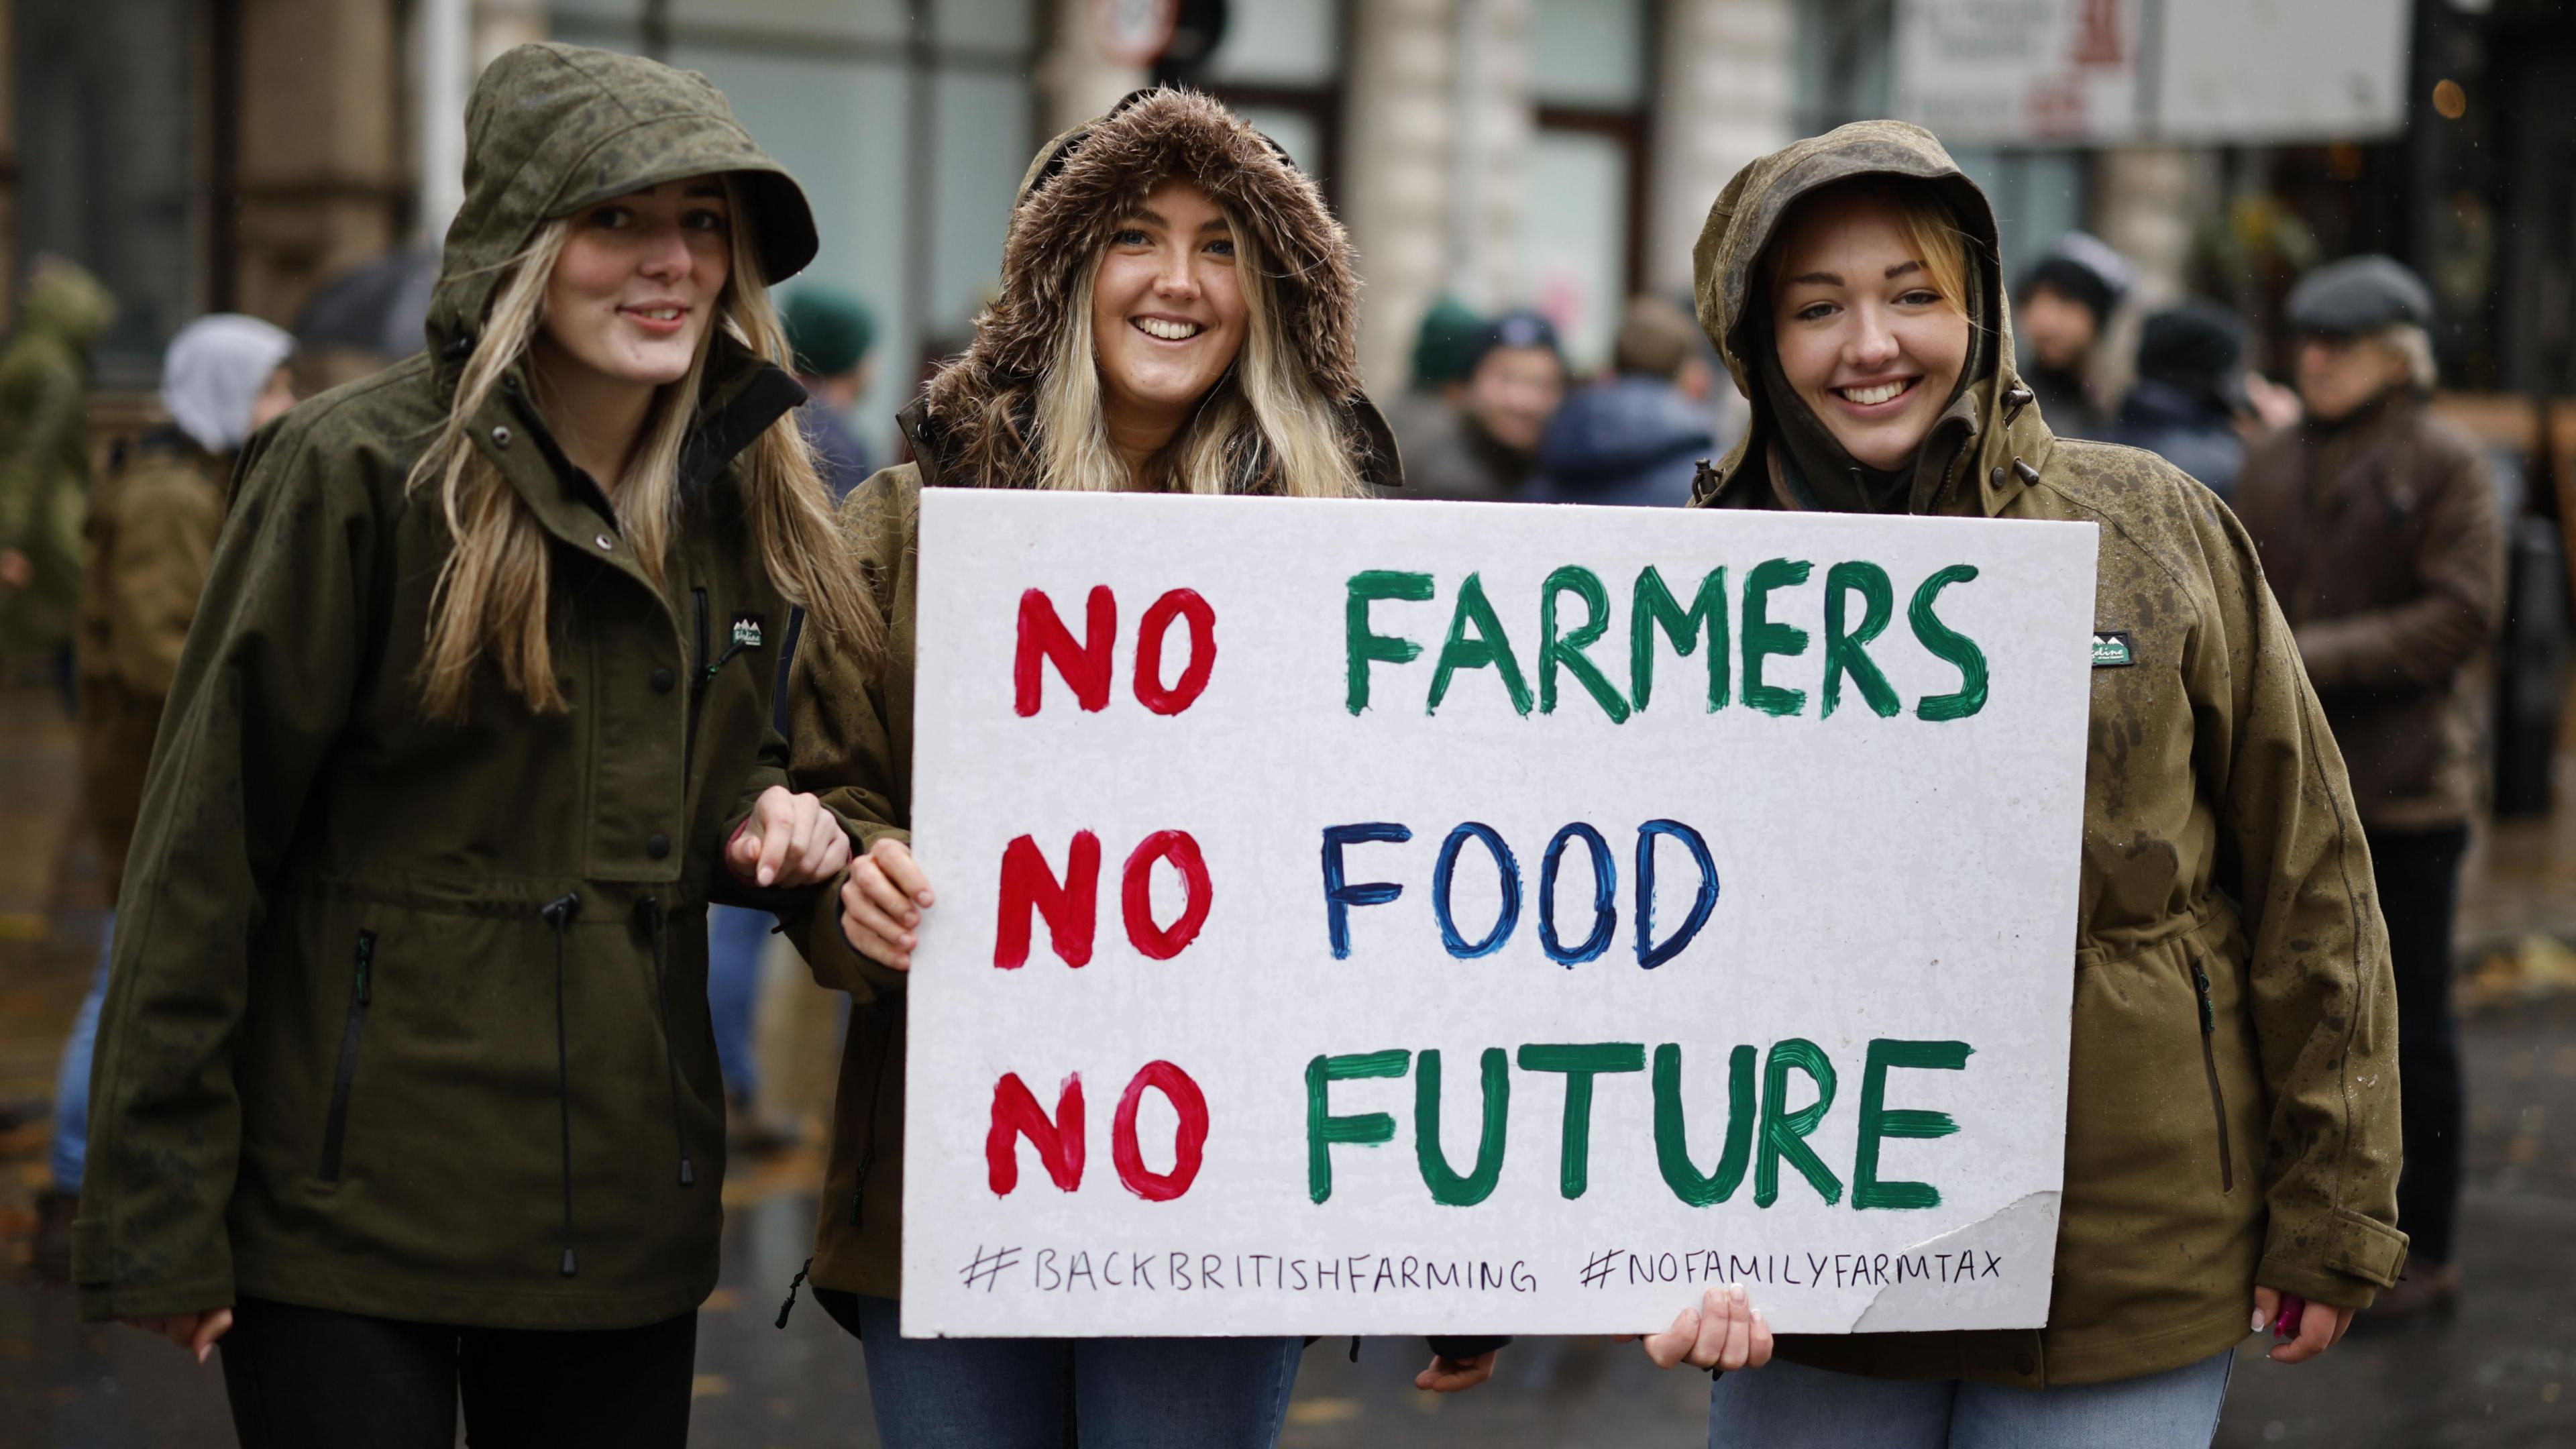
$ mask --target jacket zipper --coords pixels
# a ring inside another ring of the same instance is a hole
[[[372,996],[372,958],[377,935],[371,930],[360,930],[355,942],[352,986],[330,1096],[317,1177],[324,1182],[337,1182],[341,1177],[347,1113],[365,1020]]]
[[[2214,1011],[2211,998],[2209,977],[2201,964],[2195,959],[2190,967],[2197,999],[2203,1056],[2216,1125],[2221,1172],[2222,1192],[2233,1192],[2232,1152],[2226,1108],[2214,1050]]]

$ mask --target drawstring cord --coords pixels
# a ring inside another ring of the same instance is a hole
[[[657,990],[674,1136],[678,1159],[678,1184],[684,1187],[693,1186],[695,1178],[686,1140],[679,1078],[671,1027],[671,1013],[667,986],[666,915],[657,897],[647,896],[637,903],[636,912],[652,939]]]
[[[561,1275],[569,1277],[578,1273],[574,1245],[574,1220],[565,985],[566,933],[581,904],[577,893],[568,892],[543,906],[539,912],[555,933],[555,988],[564,1244],[560,1268]]]
[[[787,1295],[775,1319],[774,1327],[783,1330],[796,1303],[798,1289],[807,1279],[813,1259],[808,1257],[791,1280]]]

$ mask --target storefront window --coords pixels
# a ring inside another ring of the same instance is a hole
[[[1650,38],[1655,8],[1645,0],[1534,0],[1527,35],[1529,81],[1537,125],[1527,161],[1519,298],[1556,321],[1574,367],[1587,370],[1605,364],[1626,299],[1641,283]]]

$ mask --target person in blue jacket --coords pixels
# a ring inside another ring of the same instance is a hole
[[[1717,454],[1710,394],[1715,375],[1696,325],[1676,306],[1659,298],[1641,297],[1631,301],[1614,344],[1612,376],[1571,395],[1551,419],[1539,449],[1530,500],[1544,502],[1677,507],[1687,505],[1698,463]]]

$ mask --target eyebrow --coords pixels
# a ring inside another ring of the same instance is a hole
[[[1788,278],[1791,285],[1812,284],[1839,287],[1845,285],[1843,277],[1838,273],[1815,271]],[[1891,280],[1907,274],[1924,270],[1923,262],[1917,260],[1909,260],[1886,268],[1884,279]]]
[[[1139,221],[1168,229],[1171,224],[1164,216],[1148,208],[1140,208],[1125,219],[1130,222]],[[1199,230],[1203,234],[1211,231],[1230,230],[1230,224],[1222,215],[1203,222]]]

